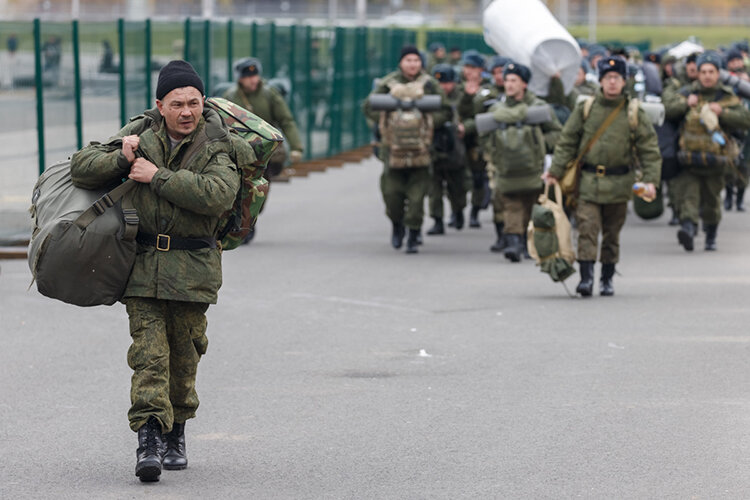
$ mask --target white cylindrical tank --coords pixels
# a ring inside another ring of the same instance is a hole
[[[485,10],[483,16],[484,38],[486,43],[500,54],[512,58],[515,62],[528,66],[533,74],[528,88],[537,95],[547,96],[550,76],[560,73],[565,92],[569,93],[574,86],[581,60],[581,54],[579,45],[566,29],[560,25],[544,4],[539,0],[494,0]]]

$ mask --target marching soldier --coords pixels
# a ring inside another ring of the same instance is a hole
[[[462,229],[464,225],[464,216],[463,211],[466,206],[466,194],[463,138],[464,130],[463,126],[458,120],[456,105],[461,95],[457,85],[457,75],[452,66],[445,64],[439,64],[434,67],[432,75],[439,83],[445,94],[447,99],[453,110],[452,120],[443,124],[435,123],[435,132],[433,140],[433,159],[432,180],[429,193],[430,214],[434,221],[434,226],[427,231],[427,235],[440,235],[445,233],[443,221],[443,192],[447,194],[452,212],[450,224],[458,230]]]
[[[493,132],[494,136],[486,141],[495,179],[495,189],[501,194],[504,210],[503,214],[506,245],[504,256],[512,262],[519,262],[524,251],[524,236],[531,214],[531,210],[541,190],[542,184],[540,177],[543,171],[545,154],[552,151],[562,128],[552,108],[526,89],[532,73],[528,67],[515,63],[510,63],[504,70],[505,97],[489,108],[496,121],[500,122],[500,130]],[[533,106],[545,106],[549,108],[549,120],[540,124],[525,124],[528,109]]]
[[[602,233],[600,260],[602,264],[600,286],[601,296],[614,295],[613,280],[615,266],[619,259],[619,235],[626,218],[627,204],[632,195],[632,187],[635,180],[634,154],[640,164],[646,189],[644,198],[653,198],[656,194],[655,184],[659,182],[661,163],[656,134],[645,111],[623,93],[626,86],[627,62],[619,57],[605,57],[599,61],[598,69],[601,88],[593,100],[579,103],[573,111],[563,130],[557,143],[551,169],[541,177],[550,182],[555,182],[563,176],[567,168],[577,168],[578,181],[576,216],[579,231],[578,254],[581,278],[576,291],[584,297],[593,295],[594,265],[597,255],[599,233]],[[575,165],[576,159],[582,162]]]
[[[423,70],[421,57],[417,48],[413,46],[404,46],[401,51],[398,69],[384,77],[371,94],[390,94],[398,99],[413,101],[425,95],[436,94],[442,97],[442,106],[437,112],[425,113],[414,107],[406,111],[380,112],[372,111],[368,98],[362,106],[366,115],[378,124],[378,132],[381,138],[380,159],[385,163],[380,185],[386,208],[386,214],[393,224],[391,243],[395,249],[401,248],[408,227],[407,253],[417,253],[423,219],[424,201],[430,182],[431,149],[433,133],[433,123],[442,124],[452,119],[451,110],[437,81]]]
[[[738,212],[744,212],[744,196],[748,181],[748,176],[750,173],[750,140],[746,132],[741,142],[743,151],[738,163],[736,170],[731,168],[727,174],[724,207],[727,211],[732,209],[733,204]],[[746,81],[750,81],[744,62],[743,54],[739,49],[735,48],[728,52],[726,59],[727,70],[736,76]],[[746,108],[750,107],[750,100],[742,99],[743,104]]]
[[[683,199],[680,209],[681,227],[678,233],[678,241],[688,252],[693,250],[698,221],[702,218],[705,235],[705,250],[711,251],[716,250],[717,229],[721,219],[721,191],[724,186],[725,169],[736,169],[740,152],[738,144],[732,135],[750,129],[750,113],[730,88],[720,83],[721,58],[717,53],[708,51],[697,58],[698,81],[682,89],[675,97],[665,104],[666,118],[681,121],[678,158],[683,168],[680,177]]]
[[[304,151],[296,123],[289,108],[280,92],[275,88],[262,79],[262,64],[257,58],[246,58],[235,64],[235,70],[238,75],[237,84],[226,92],[223,97],[250,111],[282,131],[290,147],[290,160],[295,163],[301,160]],[[286,152],[283,147],[279,147],[269,161],[264,177],[269,181],[269,190],[272,179],[282,173],[286,159]],[[254,229],[243,242],[248,243],[255,235]]]
[[[447,55],[445,47],[441,42],[432,42],[428,48],[429,53],[428,56],[428,62],[426,66],[429,72],[433,73],[435,65],[446,63],[447,61]]]
[[[591,96],[595,95],[599,87],[599,86],[590,81],[586,78],[589,71],[589,63],[584,59],[582,59],[578,72],[577,78],[575,82],[574,89],[577,91],[578,95],[586,95]]]

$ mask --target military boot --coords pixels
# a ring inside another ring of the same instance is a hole
[[[435,224],[427,231],[427,235],[441,235],[445,234],[444,224],[442,218],[434,217]]]
[[[419,239],[420,231],[417,229],[409,229],[409,233],[408,235],[406,253],[413,254],[418,253]]]
[[[731,211],[733,203],[733,192],[734,190],[732,185],[727,185],[725,186],[725,190],[724,209],[727,211]]]
[[[520,262],[521,258],[523,254],[523,247],[522,236],[518,234],[507,234],[505,237],[506,242],[506,246],[504,252],[504,257],[512,262]]]
[[[453,212],[450,217],[447,226],[455,229],[457,220],[456,212]]]
[[[454,217],[455,219],[455,226],[452,227],[454,227],[458,230],[460,230],[464,228],[465,222],[464,215],[462,210],[453,213],[452,218]]]
[[[506,243],[505,238],[503,233],[504,227],[504,222],[496,222],[495,225],[497,237],[496,242],[489,248],[493,252],[502,252],[506,247]]]
[[[705,251],[713,251],[717,250],[716,240],[718,225],[704,225],[705,237]]]
[[[472,206],[470,214],[469,225],[469,227],[474,228],[479,228],[482,226],[481,225],[478,218],[479,212],[481,208],[480,206]]]
[[[684,247],[686,251],[693,251],[694,247],[694,242],[693,240],[695,236],[696,230],[695,224],[692,221],[686,220],[681,222],[681,228],[678,232],[678,240],[680,244]]]
[[[579,261],[579,268],[581,276],[581,279],[576,289],[576,293],[577,293],[584,297],[589,297],[593,294],[594,276],[594,261]]]
[[[163,450],[164,446],[161,425],[156,418],[150,417],[148,421],[138,431],[138,440],[139,446],[137,450],[137,462],[135,470],[135,474],[143,482],[153,482],[158,481],[162,468],[162,464]]]
[[[394,249],[400,249],[402,245],[405,234],[405,228],[403,224],[394,222],[393,226],[392,236],[391,243]]]
[[[672,208],[672,214],[668,224],[670,226],[676,226],[680,225],[680,222],[679,217],[675,208]]]
[[[175,422],[171,431],[164,436],[166,448],[162,464],[164,469],[169,470],[181,470],[187,468],[187,461],[185,441],[185,423],[179,423]]]
[[[602,264],[601,272],[600,285],[600,296],[614,296],[613,277],[615,273],[615,263],[610,263],[608,264]]]
[[[744,204],[744,200],[745,188],[738,188],[736,194],[736,198],[735,202],[736,210],[739,212],[745,212]]]

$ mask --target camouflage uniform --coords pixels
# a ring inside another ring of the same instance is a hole
[[[130,426],[136,431],[152,416],[157,418],[164,432],[169,432],[173,424],[194,416],[198,403],[194,387],[197,364],[207,347],[205,313],[209,304],[216,303],[218,290],[222,284],[221,250],[217,248],[160,251],[154,246],[139,243],[135,262],[123,298],[129,315],[132,344],[128,353],[128,363],[134,370],[131,393]],[[234,152],[228,131],[214,111],[206,109],[195,131],[172,148],[162,117],[155,108],[134,119],[105,144],[93,143],[72,156],[71,171],[74,184],[80,188],[93,189],[112,186],[128,175],[130,165],[120,150],[120,137],[135,134],[140,136],[139,153],[158,167],[150,184],[140,183],[133,190],[133,203],[140,219],[139,232],[155,235],[160,234],[183,238],[216,238],[220,218],[233,204],[240,186],[240,174],[231,156]],[[182,166],[183,157],[193,142],[205,136],[208,142],[197,150],[191,161]]]
[[[477,93],[473,98],[471,105],[473,109],[471,113],[463,119],[464,126],[468,133],[470,131],[476,134],[476,128],[474,117],[478,114],[487,112],[490,106],[500,99],[504,94],[504,88],[498,86],[493,83],[486,83]],[[485,142],[489,136],[479,138],[480,151],[486,163],[485,168],[491,193],[491,201],[493,208],[493,220],[496,225],[504,224],[503,214],[504,208],[501,194],[497,187],[497,174],[494,166],[486,154],[487,147]]]
[[[466,152],[466,164],[472,178],[471,203],[473,210],[486,207],[490,198],[490,190],[486,164],[479,143],[479,139],[474,122],[474,117],[478,111],[475,102],[476,96],[480,94],[481,90],[488,87],[490,82],[486,79],[481,82],[480,88],[475,95],[465,93],[465,84],[461,83],[459,87],[461,98],[458,102],[459,119],[464,124],[465,130],[464,141]]]
[[[456,158],[461,154],[444,153],[433,150],[433,164],[429,194],[430,216],[436,219],[442,219],[444,214],[443,199],[444,191],[447,196],[453,213],[461,212],[466,206],[466,170],[463,162],[457,163]],[[447,100],[455,110],[455,106],[461,95],[457,86],[451,93],[446,95]],[[454,127],[458,120],[455,114],[453,121]],[[436,124],[436,131],[440,125]]]

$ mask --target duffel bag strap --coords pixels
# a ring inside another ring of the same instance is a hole
[[[84,229],[109,208],[122,199],[122,210],[125,221],[125,229],[124,240],[133,240],[137,233],[139,220],[132,203],[132,196],[126,196],[136,186],[136,181],[129,179],[107,193],[97,200],[74,221],[77,226]]]

